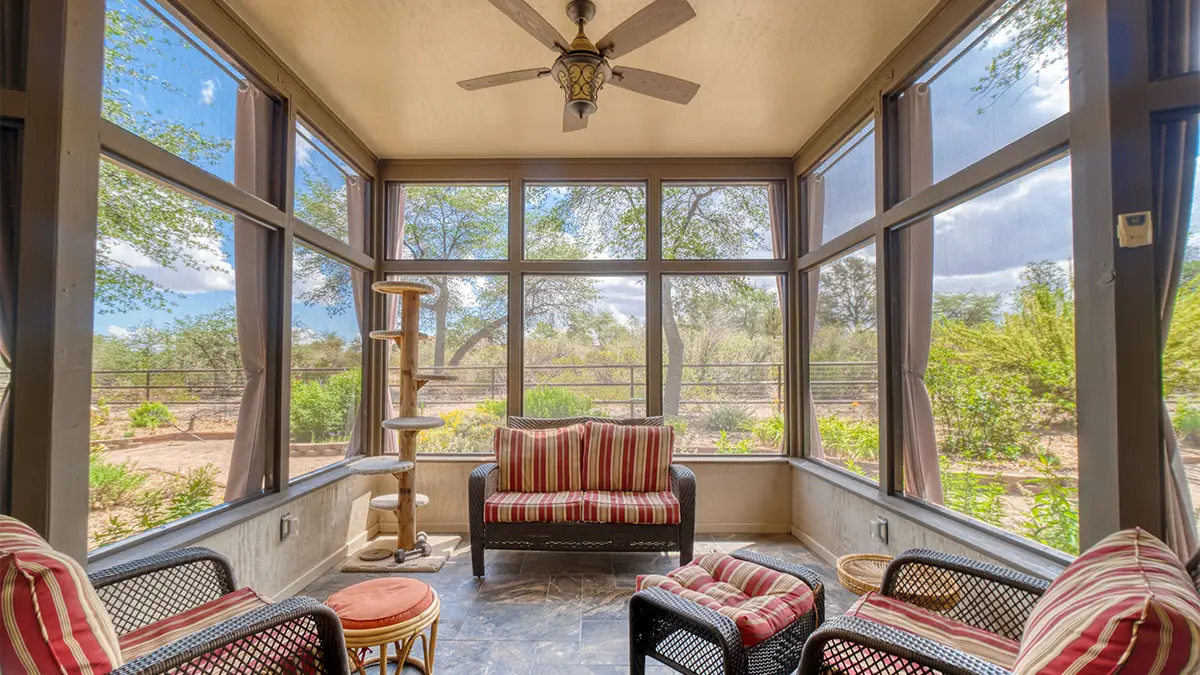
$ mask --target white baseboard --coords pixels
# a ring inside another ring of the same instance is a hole
[[[797,528],[793,526],[791,529],[791,534],[803,543],[807,547],[830,565],[836,565],[837,556],[813,538]]]
[[[324,559],[283,589],[277,593],[271,598],[272,602],[277,602],[283,599],[293,596],[340,562],[344,558],[364,543],[374,537],[377,532],[378,526],[372,526],[331,553]]]

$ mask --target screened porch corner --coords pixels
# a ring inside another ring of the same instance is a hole
[[[1200,0],[761,0],[468,0],[349,3],[326,0],[0,0],[0,578],[31,540],[92,589],[115,634],[95,648],[113,672],[158,672],[185,647],[193,665],[228,647],[213,626],[292,626],[329,662],[292,670],[334,673],[380,651],[359,646],[382,635],[448,673],[642,673],[700,671],[706,653],[733,672],[814,672],[859,661],[800,663],[804,640],[824,623],[858,636],[867,597],[894,597],[914,548],[952,562],[906,601],[992,616],[969,583],[937,576],[983,570],[1034,599],[1096,544],[1135,531],[1200,577]],[[687,575],[719,562],[776,579],[794,620],[754,634],[763,617],[687,586]],[[1005,656],[964,654],[1012,671],[1031,599],[1015,627],[971,626],[1001,636]],[[375,581],[412,607],[358,621]],[[121,592],[148,566],[178,592]],[[39,651],[5,650],[0,665],[34,671]],[[198,627],[175,643],[147,630],[164,620]],[[671,644],[680,629],[708,646]],[[209,571],[171,579],[176,563]]]

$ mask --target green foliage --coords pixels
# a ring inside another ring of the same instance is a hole
[[[1032,75],[1035,82],[1041,71],[1058,62],[1065,60],[1067,55],[1067,0],[1009,0],[993,14],[993,21],[997,21],[1013,9],[1001,31],[1007,35],[1004,46],[995,54],[972,90],[974,96],[986,99],[989,103],[980,108],[980,112],[1001,99],[1013,88]]]
[[[1174,428],[1177,438],[1181,442],[1188,441],[1195,442],[1200,441],[1200,405],[1192,401],[1185,401],[1178,406],[1172,418]]]
[[[354,368],[334,374],[324,381],[294,379],[291,388],[290,419],[290,437],[294,442],[326,442],[346,439],[353,426],[353,417],[357,412],[362,390],[361,368]]]
[[[1162,363],[1164,396],[1174,396],[1183,394],[1195,396],[1200,393],[1200,275],[1181,286],[1176,296]]]
[[[749,429],[752,435],[763,445],[777,448],[782,446],[785,428],[784,418],[781,412],[776,411],[772,416],[756,421],[750,425]]]
[[[110,516],[105,525],[95,534],[94,539],[99,546],[115,542],[137,533],[152,529],[206,510],[215,506],[212,494],[216,487],[217,468],[210,463],[204,466],[192,468],[181,475],[172,476],[163,487],[143,490],[132,500],[133,516],[132,523],[115,514]]]
[[[89,502],[93,510],[115,505],[123,505],[132,497],[145,481],[145,474],[138,472],[135,464],[128,462],[112,462],[106,458],[103,448],[96,448],[89,454]]]
[[[818,428],[823,448],[828,454],[854,461],[877,461],[879,450],[879,440],[878,423],[873,420],[860,420],[834,415],[817,417]]]
[[[689,430],[689,424],[687,419],[679,416],[664,416],[664,423],[673,428],[676,436],[677,442],[679,438],[687,435]]]
[[[874,328],[876,324],[876,275],[874,261],[857,255],[848,255],[821,267],[817,314],[817,323],[841,326],[852,332],[860,332]]]
[[[1003,526],[1005,484],[1002,476],[998,474],[991,480],[986,479],[975,473],[971,464],[959,471],[952,470],[949,459],[940,455],[939,460],[945,507],[959,513],[998,527]]]
[[[1019,376],[1003,371],[979,369],[950,347],[940,343],[931,349],[930,360],[925,380],[930,396],[934,416],[941,430],[939,448],[950,456],[981,459],[1014,458],[1033,453],[1035,446],[1035,437],[1028,428],[1036,413],[1035,402]]]
[[[167,508],[167,523],[214,507],[212,493],[216,486],[217,468],[210,463],[204,466],[189,469],[181,476],[173,476],[165,491],[171,496]]]
[[[503,420],[507,415],[507,401],[502,399],[487,399],[476,404],[476,412],[490,416],[499,420]]]
[[[1073,555],[1079,554],[1079,534],[1078,491],[1067,479],[1056,472],[1056,462],[1048,454],[1040,453],[1034,466],[1040,476],[1025,481],[1026,485],[1034,490],[1033,505],[1023,524],[1023,530],[1026,536],[1041,543]]]
[[[715,443],[717,454],[748,454],[752,452],[753,446],[753,438],[746,437],[736,442],[729,439],[727,431],[721,429],[719,437]]]
[[[969,292],[965,293],[935,293],[933,304],[933,315],[936,319],[959,322],[967,326],[974,326],[996,323],[1000,316],[1000,304],[1001,298],[999,294],[984,294]]]
[[[598,408],[589,396],[575,393],[568,389],[559,387],[541,385],[525,392],[524,397],[524,415],[529,417],[544,418],[558,418],[597,415],[603,415],[603,411]]]
[[[131,426],[135,428],[147,428],[154,430],[163,426],[173,425],[176,421],[175,416],[164,403],[153,401],[146,401],[129,412]]]
[[[494,429],[503,424],[503,417],[492,414],[480,405],[474,410],[454,410],[438,415],[445,421],[445,425],[439,428],[420,432],[418,436],[418,452],[467,453],[473,452],[480,453],[491,452]]]
[[[748,407],[739,404],[719,403],[709,407],[706,417],[706,426],[710,429],[716,431],[731,432],[745,429],[754,422],[754,416]]]
[[[111,515],[105,523],[97,532],[94,537],[95,540],[98,545],[106,545],[126,538],[136,532],[119,517],[115,515]]]

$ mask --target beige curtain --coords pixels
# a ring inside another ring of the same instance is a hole
[[[817,249],[822,244],[825,199],[824,178],[821,174],[813,173],[806,181],[807,199],[807,235],[809,251]],[[805,417],[807,424],[807,456],[816,459],[823,459],[823,446],[818,427],[815,404],[810,384],[803,393],[806,412]],[[815,334],[818,301],[819,279],[819,268],[808,271],[804,277],[805,295],[807,310],[805,317],[807,340],[810,345]]]
[[[1153,217],[1156,231],[1154,237],[1156,283],[1160,290],[1160,334],[1164,348],[1169,334],[1175,298],[1179,289],[1185,251],[1187,244],[1195,175],[1197,169],[1198,117],[1193,115],[1187,119],[1157,124],[1152,129],[1152,170],[1154,181]],[[1186,559],[1197,547],[1196,521],[1187,478],[1165,399],[1162,403],[1164,482],[1163,488],[1166,518],[1165,529],[1166,541],[1182,559]]]
[[[938,504],[944,503],[931,402],[924,378],[928,364],[932,335],[933,267],[933,217],[927,217],[900,230],[897,234],[898,291],[901,309],[898,318],[902,396],[902,450],[905,492],[920,499]],[[927,83],[911,86],[900,99],[899,120],[900,130],[901,196],[905,198],[915,195],[932,184],[932,150],[931,95]]]
[[[366,207],[365,180],[356,176],[347,176],[345,180],[348,223],[348,237],[351,245],[357,248],[362,248],[366,239]],[[365,349],[366,343],[363,329],[365,305],[363,296],[365,281],[365,273],[351,266],[352,292],[356,319],[359,330],[360,339]],[[352,423],[352,431],[345,454],[347,458],[363,454],[362,431],[363,420],[361,398]]]
[[[385,245],[388,259],[400,260],[403,246],[405,215],[405,196],[404,185],[397,183],[387,184],[385,196]],[[390,383],[390,357],[394,344],[388,340],[384,353],[385,374],[385,418],[395,417],[397,413],[393,399]],[[392,330],[396,327],[399,304],[399,296],[389,293],[386,297],[385,320],[385,327]],[[398,443],[395,432],[384,432],[384,453],[399,454]]]
[[[256,493],[263,488],[269,435],[266,422],[267,414],[270,293],[269,262],[270,231],[243,217],[234,216],[234,254],[237,333],[246,384],[242,395],[225,498],[230,501]],[[260,197],[268,197],[270,186],[272,100],[261,91],[243,82],[237,94],[234,159],[235,185]]]
[[[1174,77],[1188,73],[1200,71],[1200,0],[1150,0],[1151,52],[1151,78],[1156,79]]]

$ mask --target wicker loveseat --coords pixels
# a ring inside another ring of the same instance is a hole
[[[1139,528],[1111,534],[1078,558],[1052,583],[991,564],[928,550],[911,550],[897,557],[885,571],[880,592],[864,595],[845,615],[828,620],[805,643],[798,675],[853,673],[857,675],[936,672],[945,675],[1006,675],[1020,673],[1091,675],[1095,673],[1200,673],[1200,553],[1185,566],[1165,545]]]
[[[485,574],[484,550],[679,551],[681,565],[692,560],[694,538],[695,476],[688,468],[671,463],[673,430],[658,417],[617,420],[586,417],[548,420],[512,417],[507,428],[497,429],[494,444],[497,460],[477,467],[469,477],[469,515],[473,572],[477,577]]]
[[[333,610],[311,598],[295,597],[271,604],[248,588],[238,589],[229,560],[206,548],[188,548],[170,551],[88,574],[72,559],[51,549],[35,532],[15,519],[0,515],[0,612],[16,619],[0,630],[0,670],[4,673],[110,673],[117,675],[172,673],[232,673],[267,672],[349,674],[348,659],[340,621]]]

